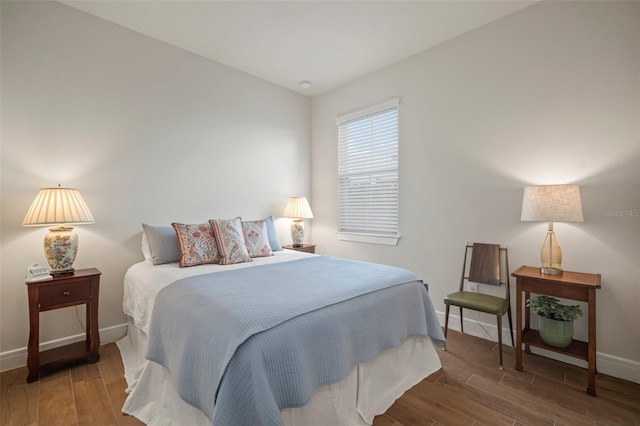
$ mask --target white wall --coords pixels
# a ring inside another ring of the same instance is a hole
[[[444,313],[443,297],[458,288],[464,243],[468,241],[493,242],[509,245],[511,271],[523,264],[539,266],[539,252],[546,233],[546,224],[520,221],[523,186],[572,183],[581,185],[585,223],[555,225],[555,230],[564,253],[563,269],[602,274],[602,288],[597,295],[598,370],[640,382],[640,216],[640,2],[542,2],[317,97],[312,101],[312,195],[314,242],[322,253],[396,265],[412,270],[430,284],[430,292],[437,310]],[[400,225],[402,236],[397,248],[339,241],[336,237],[337,163],[336,116],[400,96]],[[586,339],[586,322],[584,318],[577,323],[577,337]],[[494,318],[467,314],[469,318],[494,325]]]
[[[122,310],[122,283],[126,268],[143,258],[140,251],[140,222],[169,225],[171,221],[196,222],[239,215],[251,220],[271,214],[279,218],[290,195],[310,193],[310,100],[303,96],[54,2],[1,2],[2,67],[1,225],[0,358],[11,360],[0,366],[4,370],[23,360],[28,337],[28,310],[24,271],[33,261],[46,264],[41,244],[47,228],[22,228],[23,217],[41,187],[61,184],[79,189],[95,217],[96,224],[75,227],[81,242],[75,268],[96,267],[102,271],[99,324],[102,330],[126,322]],[[41,341],[45,342],[82,333],[72,308],[42,314]],[[289,243],[288,223],[279,222],[282,243]]]

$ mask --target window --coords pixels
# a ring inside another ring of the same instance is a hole
[[[398,226],[398,114],[399,98],[388,102],[337,118],[338,129],[339,183],[338,222],[338,237],[343,240],[396,245],[399,237]]]

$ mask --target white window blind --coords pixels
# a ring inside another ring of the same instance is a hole
[[[399,99],[394,100],[344,116],[338,117],[339,191],[338,234],[343,236],[348,235],[345,239],[395,245],[399,236],[398,225],[398,113]],[[363,238],[354,238],[353,235],[359,235]]]

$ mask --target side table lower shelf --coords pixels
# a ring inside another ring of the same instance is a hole
[[[85,341],[78,342],[44,351],[39,353],[40,361],[40,371],[47,371],[72,362],[81,361],[86,361],[90,363],[99,361],[100,356],[92,352]]]
[[[583,341],[573,340],[569,346],[564,348],[560,348],[549,345],[543,342],[537,330],[525,328],[522,332],[522,341],[525,345],[525,352],[530,354],[529,345],[541,348],[547,350],[567,355],[587,361],[589,360],[588,355],[588,343]]]

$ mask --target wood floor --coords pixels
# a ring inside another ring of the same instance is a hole
[[[505,368],[503,372],[497,369],[497,344],[471,336],[450,331],[446,353],[438,350],[444,367],[408,391],[383,415],[376,417],[373,426],[448,425],[640,425],[640,385],[599,374],[597,381],[597,398],[586,395],[587,377],[586,370],[534,355],[524,357],[524,372],[515,372],[515,349],[504,346]],[[118,350],[113,343],[101,347],[101,361],[95,364],[83,364],[51,374],[31,384],[26,383],[26,368],[0,373],[0,425],[142,425],[140,421],[119,412],[124,402],[126,384],[123,377],[123,369]]]
[[[0,373],[0,426],[16,425],[42,426],[47,425],[100,425],[142,425],[143,423],[130,416],[123,415],[120,410],[126,397],[125,390],[124,370],[118,349],[114,343],[101,346],[100,350],[101,360],[96,364],[81,364],[43,377],[39,380],[30,384],[26,383],[27,371],[26,367]]]
[[[406,392],[384,415],[376,417],[373,426],[428,425],[632,425],[640,425],[640,385],[601,374],[597,376],[597,397],[586,395],[587,373],[584,369],[540,356],[523,354],[523,373],[515,370],[515,349],[503,345],[504,371],[498,369],[498,347],[496,343],[449,330],[446,351],[439,351],[443,368]]]

